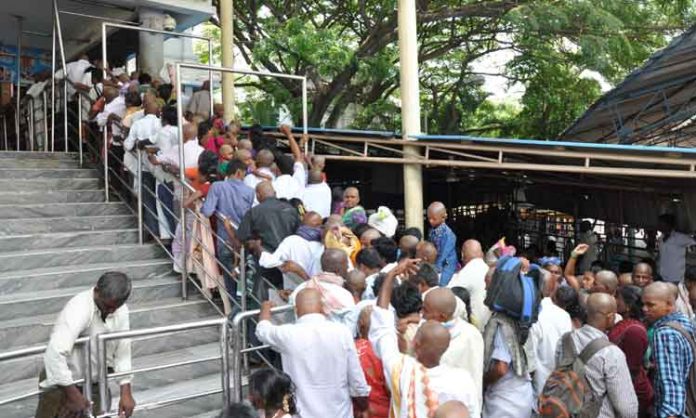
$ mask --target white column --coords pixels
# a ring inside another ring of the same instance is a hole
[[[400,55],[400,83],[402,122],[402,134],[404,140],[410,140],[409,135],[421,133],[420,119],[418,57],[416,4],[415,0],[398,0],[398,40]],[[406,227],[417,227],[423,229],[423,191],[421,166],[417,164],[406,164],[403,168],[405,220]],[[416,155],[420,152],[418,147],[404,146],[405,157]]]
[[[220,0],[221,45],[222,62],[222,66],[230,68],[234,66],[234,46],[233,21],[234,15],[233,0]],[[222,97],[224,108],[224,118],[227,123],[235,118],[234,78],[234,74],[230,73],[222,73]]]
[[[159,74],[164,64],[164,41],[165,39],[163,34],[140,32],[139,37],[138,70],[141,72],[148,73],[153,79],[159,77]],[[164,30],[164,14],[160,11],[144,8],[139,10],[139,19],[142,23],[142,27],[159,30]]]

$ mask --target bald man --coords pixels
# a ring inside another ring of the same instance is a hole
[[[256,335],[261,342],[270,346],[281,354],[284,371],[291,377],[296,388],[297,406],[302,413],[302,418],[354,418],[353,404],[358,408],[358,413],[362,413],[367,407],[370,388],[367,384],[360,364],[351,332],[344,325],[328,321],[322,313],[322,294],[315,289],[304,289],[297,294],[295,306],[298,319],[295,323],[277,326],[271,323],[271,305],[268,301],[262,304]]]
[[[603,270],[598,272],[595,276],[595,282],[592,289],[592,293],[605,293],[615,297],[619,283],[617,275],[613,272],[608,270]]]
[[[351,228],[351,229],[358,225],[367,223],[368,218],[365,209],[360,204],[360,195],[359,190],[355,187],[347,187],[343,194],[343,199],[342,220],[346,227]]]
[[[428,263],[434,264],[437,259],[438,254],[435,245],[430,242],[426,241],[421,241],[416,245],[415,254],[415,258]]]
[[[647,263],[640,262],[635,265],[633,269],[632,276],[632,280],[635,285],[641,288],[644,288],[652,283],[654,279],[652,267]]]
[[[695,359],[693,348],[694,340],[696,336],[694,326],[684,314],[676,311],[675,306],[678,293],[677,287],[671,283],[661,282],[655,282],[644,288],[642,297],[644,314],[647,322],[652,325],[652,335],[650,343],[655,367],[655,372],[653,376],[653,386],[655,393],[654,403],[656,416],[662,417],[673,416],[696,416],[694,394],[687,391],[689,386],[687,377]]]
[[[466,406],[462,403],[458,401],[447,401],[439,406],[435,413],[434,418],[469,418],[470,416],[469,412]]]
[[[321,266],[320,259],[324,250],[322,239],[322,218],[315,212],[307,212],[303,218],[302,223],[295,233],[283,239],[274,252],[265,251],[260,240],[252,240],[248,242],[250,250],[259,258],[259,265],[267,269],[278,268],[287,262],[293,262],[301,271],[293,270],[295,266],[283,272],[283,289],[293,290],[305,280],[321,272]]]
[[[361,234],[359,238],[361,243],[362,248],[372,248],[372,241],[382,237],[382,234],[376,229],[372,228],[368,228]]]
[[[331,190],[324,180],[322,171],[318,169],[311,169],[308,174],[307,185],[303,192],[302,200],[307,210],[317,212],[325,219],[331,215]]]
[[[565,335],[559,343],[557,351],[557,365],[561,362],[564,355],[573,357],[579,353],[586,353],[589,357],[585,364],[585,376],[596,399],[603,400],[598,417],[638,417],[638,401],[633,387],[631,383],[631,375],[626,362],[626,358],[622,350],[609,342],[606,333],[614,325],[617,306],[614,297],[605,293],[593,293],[588,297],[586,309],[587,313],[587,320],[584,326]],[[563,353],[563,343],[565,338],[569,338],[573,345],[574,353]]]
[[[343,250],[326,248],[320,258],[321,267],[321,271],[317,274],[311,277],[305,276],[306,281],[298,285],[290,296],[289,300],[291,304],[296,303],[295,299],[300,292],[307,288],[320,289],[322,296],[324,312],[331,320],[338,321],[342,321],[343,317],[356,305],[352,294],[344,288],[345,280],[348,270],[348,256]],[[288,262],[281,268],[284,272],[293,271],[293,262]]]
[[[464,266],[458,273],[454,275],[447,287],[462,287],[468,290],[471,296],[472,323],[482,332],[490,315],[490,310],[485,306],[484,302],[486,295],[486,287],[485,278],[489,268],[484,259],[484,254],[480,242],[471,238],[463,243],[461,254]]]
[[[477,394],[477,388],[468,372],[440,362],[449,347],[451,339],[450,332],[437,320],[429,320],[422,324],[416,334],[413,345],[414,357],[399,352],[394,314],[389,307],[394,281],[398,275],[410,276],[417,268],[417,259],[404,259],[385,276],[376,305],[372,313],[369,338],[378,356],[382,359],[385,374],[391,393],[408,394],[413,384],[416,389],[412,396],[392,397],[391,413],[398,417],[407,416],[412,407],[421,412],[418,417],[434,412],[435,406],[428,397],[428,393],[432,393],[441,402],[455,400],[463,402],[476,417],[480,415],[480,405]]]
[[[460,368],[467,371],[475,384],[478,403],[482,404],[482,395],[484,344],[483,337],[476,327],[456,316],[457,299],[450,288],[434,288],[425,297],[422,311],[424,320],[433,320],[441,323],[446,326],[450,334],[449,346],[441,358],[441,363],[454,368]]]
[[[458,263],[456,251],[457,239],[454,233],[446,223],[447,215],[447,210],[443,203],[437,201],[430,204],[427,210],[427,216],[431,229],[429,235],[429,241],[433,243],[437,249],[438,255],[435,264],[440,272],[440,286],[447,286],[455,272]]]
[[[275,161],[273,153],[267,149],[263,149],[258,151],[255,162],[256,170],[245,177],[244,181],[247,186],[254,188],[260,183],[264,181],[275,181],[276,176],[272,167]]]

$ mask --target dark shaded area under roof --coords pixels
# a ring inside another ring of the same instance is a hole
[[[665,48],[656,53],[640,68],[629,74],[623,82],[605,94],[596,102],[576,121],[559,136],[561,140],[603,143],[658,145],[689,147],[696,145],[694,117],[696,106],[696,28],[695,25],[680,36],[676,38]]]

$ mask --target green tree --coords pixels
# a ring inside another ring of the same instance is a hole
[[[684,29],[692,16],[693,0],[488,0],[418,0],[419,54],[424,121],[431,133],[465,133],[554,138],[600,95],[598,82],[580,77],[584,70],[595,71],[611,82],[617,82],[675,35]],[[354,128],[399,128],[397,17],[395,0],[298,1],[274,0],[235,0],[235,41],[247,65],[258,70],[306,75],[310,83],[309,125],[333,127],[350,107],[354,113]],[[510,51],[515,58],[494,73],[526,87],[519,108],[506,104],[496,104],[488,100],[472,63],[497,51]],[[251,85],[272,96],[274,103],[285,103],[294,115],[300,115],[301,85],[293,80],[259,79]]]

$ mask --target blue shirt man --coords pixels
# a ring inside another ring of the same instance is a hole
[[[440,272],[440,286],[444,287],[448,284],[455,272],[458,262],[457,258],[456,243],[457,239],[454,233],[445,222],[447,217],[447,208],[440,202],[434,202],[428,207],[427,214],[428,220],[432,228],[429,235],[429,239],[436,247],[438,254],[435,264]]]

